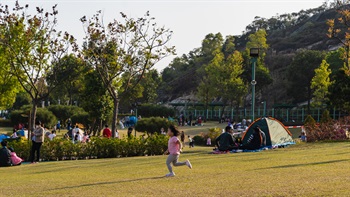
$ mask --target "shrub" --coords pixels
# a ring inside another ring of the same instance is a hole
[[[50,128],[54,126],[56,124],[57,120],[54,114],[46,108],[38,108],[37,111],[36,115],[36,119],[41,121],[45,126],[45,127]],[[25,106],[19,110],[15,110],[10,113],[11,124],[14,125],[18,124],[19,123],[27,123],[29,118],[29,113],[28,106]]]
[[[202,135],[204,134],[200,135],[197,135],[193,137],[193,140],[195,145],[204,146],[206,145],[206,135]]]
[[[153,135],[148,137],[145,142],[146,144],[146,153],[149,155],[160,155],[164,153],[167,149],[167,148],[169,137],[165,135],[159,135],[156,133]]]
[[[80,123],[84,125],[85,128],[88,125],[89,121],[89,114],[87,112],[83,111],[78,111],[80,112],[76,113],[73,115],[71,117],[72,122],[76,123]]]
[[[26,113],[22,110],[15,110],[10,112],[10,117],[11,123],[10,123],[13,127],[13,125],[17,125],[19,123],[27,123],[29,119],[29,113]]]
[[[201,133],[200,134],[193,137],[194,143],[195,145],[204,146],[206,145],[208,137],[209,138],[210,138],[213,146],[214,144],[215,146],[215,141],[216,139],[221,133],[222,132],[220,128],[210,128],[208,133],[207,134]]]
[[[20,141],[9,141],[8,143],[8,147],[12,147],[18,156],[19,157],[26,161],[28,161],[30,158],[30,156],[31,142],[28,141],[23,139],[22,137]]]
[[[9,119],[0,119],[0,127],[11,127],[14,125],[11,124],[11,120]]]
[[[321,117],[320,122],[321,123],[326,123],[332,120],[332,118],[331,118],[328,110],[324,110]]]
[[[222,133],[222,130],[219,128],[210,128],[208,133],[208,137],[210,137],[212,141],[212,142],[216,140],[215,139]]]
[[[328,140],[334,141],[345,140],[348,138],[347,128],[350,123],[350,117],[345,117],[336,121],[336,120],[329,119],[329,121],[327,122],[321,122],[319,126],[315,126],[309,125],[305,126],[307,132],[306,134],[307,138],[307,142],[312,142]]]
[[[43,123],[46,128],[52,128],[57,122],[56,116],[50,111],[46,108],[38,108],[37,110],[36,119],[41,121]]]
[[[160,105],[145,104],[140,106],[139,106],[137,110],[138,110],[138,114],[139,114],[143,117],[174,117],[175,115],[175,110],[172,108],[170,108]]]
[[[316,121],[314,119],[311,115],[307,115],[307,117],[306,117],[304,122],[304,126],[313,127],[316,125]]]
[[[142,136],[137,138],[132,137],[132,138],[119,139],[115,138],[110,139],[97,137],[91,138],[91,142],[87,143],[74,143],[70,140],[57,138],[52,141],[47,139],[43,144],[41,150],[41,159],[46,161],[53,160],[81,159],[92,158],[106,158],[127,157],[132,156],[155,155],[162,155],[167,148],[168,136],[160,135],[155,134],[145,139]],[[20,140],[9,142],[9,147],[13,147],[18,156],[27,161],[30,159],[31,142]]]
[[[77,123],[77,122],[85,124],[82,122],[78,122],[83,120],[80,119],[85,116],[87,122],[86,113],[87,114],[82,108],[76,106],[62,105],[51,105],[47,108],[58,118],[56,119],[61,120],[61,124],[65,122],[68,118],[72,118],[72,124],[73,123]],[[73,117],[74,115],[77,120],[78,121],[74,121],[73,118]]]
[[[170,125],[174,124],[168,120],[169,119],[157,117],[152,117],[150,118],[143,118],[137,122],[135,129],[137,131],[141,132],[145,132],[149,134],[158,133],[160,133],[160,129],[163,127],[165,130],[166,131]]]

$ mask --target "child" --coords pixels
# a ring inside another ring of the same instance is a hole
[[[48,136],[51,142],[56,136],[56,131],[54,130],[52,130],[51,134],[48,135]]]
[[[211,138],[209,136],[207,139],[207,146],[211,146]]]
[[[300,141],[306,142],[307,141],[306,134],[305,130],[303,129],[302,128],[301,135],[298,137],[302,140]]]
[[[82,140],[82,143],[88,143],[90,141],[89,136],[87,132],[85,132]],[[116,133],[118,133],[117,130]]]
[[[16,153],[15,153],[13,148],[9,148],[11,157],[11,162],[13,166],[21,165],[22,161],[24,161],[19,157],[18,157]]]
[[[13,129],[13,135],[12,133],[11,138],[18,138],[17,131],[16,129]]]
[[[194,140],[189,136],[188,135],[189,143],[189,148],[194,147]]]
[[[172,177],[176,175],[175,174],[172,169],[171,163],[173,163],[173,166],[178,166],[187,165],[191,170],[192,168],[192,166],[189,160],[187,160],[184,162],[178,162],[179,157],[181,148],[182,148],[182,145],[180,141],[177,137],[180,133],[175,127],[173,125],[169,127],[167,134],[170,138],[168,142],[168,148],[165,152],[165,154],[169,154],[167,158],[166,162],[169,172],[169,173],[164,176],[168,177]]]

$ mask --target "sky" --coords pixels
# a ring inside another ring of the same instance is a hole
[[[67,31],[75,37],[80,45],[83,41],[84,33],[83,27],[79,19],[83,16],[91,17],[96,11],[101,10],[104,14],[105,24],[116,18],[120,18],[120,11],[126,14],[130,17],[136,18],[141,17],[148,11],[150,11],[150,16],[154,16],[158,25],[164,26],[174,32],[170,44],[176,47],[177,55],[187,54],[192,50],[201,46],[201,42],[207,34],[220,32],[223,36],[230,35],[241,35],[247,25],[251,23],[256,16],[267,18],[282,14],[296,12],[321,6],[325,0],[19,0],[20,5],[29,4],[30,12],[35,13],[35,7],[42,7],[49,11],[52,6],[57,4],[58,16],[58,30]],[[160,71],[166,67],[177,56],[170,56],[157,63],[154,67]],[[15,0],[0,0],[0,3],[11,5]]]

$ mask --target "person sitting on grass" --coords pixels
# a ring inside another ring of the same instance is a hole
[[[4,167],[11,166],[11,156],[10,152],[11,152],[7,147],[7,140],[6,142],[5,140],[1,142],[2,148],[0,150],[0,167]]]
[[[11,138],[18,138],[17,131],[16,129],[13,129],[13,135],[12,133]]]
[[[259,127],[255,127],[254,130],[253,134],[250,135],[247,141],[248,142],[239,148],[242,149],[251,150],[255,150],[259,149],[264,146],[264,141],[266,146],[266,138],[264,139],[264,136],[266,135],[262,135],[262,132]]]
[[[220,136],[216,138],[216,145],[219,151],[230,151],[234,149],[237,149],[238,147],[232,134],[233,134],[233,128],[229,126],[228,125],[225,129],[225,132],[220,135]]]
[[[16,166],[21,165],[21,164],[23,160],[19,157],[17,155],[14,151],[14,149],[10,147],[9,150],[10,150],[11,160],[12,166]]]

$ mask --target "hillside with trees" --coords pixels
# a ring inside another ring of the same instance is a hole
[[[171,63],[161,74],[162,82],[158,90],[159,101],[163,103],[169,102],[179,97],[190,95],[199,103],[222,102],[226,105],[231,106],[235,103],[241,107],[249,107],[251,96],[250,86],[251,72],[249,49],[255,47],[259,47],[261,51],[256,70],[257,92],[257,102],[266,101],[269,107],[289,105],[293,106],[303,102],[309,101],[308,106],[313,98],[315,89],[311,87],[311,80],[315,75],[315,71],[321,64],[326,58],[333,73],[343,67],[344,62],[341,56],[342,43],[340,42],[343,38],[338,39],[329,37],[329,20],[336,19],[341,16],[340,10],[350,9],[348,5],[336,1],[329,3],[325,3],[319,7],[298,12],[279,15],[269,18],[255,17],[254,21],[248,25],[242,35],[229,35],[225,37],[220,33],[209,33],[202,41],[202,45],[186,54],[175,58]],[[222,88],[225,77],[241,80],[245,87],[238,90],[236,86],[225,84],[232,87],[228,92],[233,100],[227,103],[225,98],[227,93]],[[227,63],[231,59],[238,62],[238,52],[241,59],[240,71],[232,71]],[[214,64],[220,64],[226,72],[235,73],[230,76],[224,75],[225,71],[220,74],[220,67],[212,68]],[[345,27],[338,23],[337,27],[345,31]],[[213,75],[223,83],[218,83],[214,80]],[[333,56],[338,53],[338,57]]]

